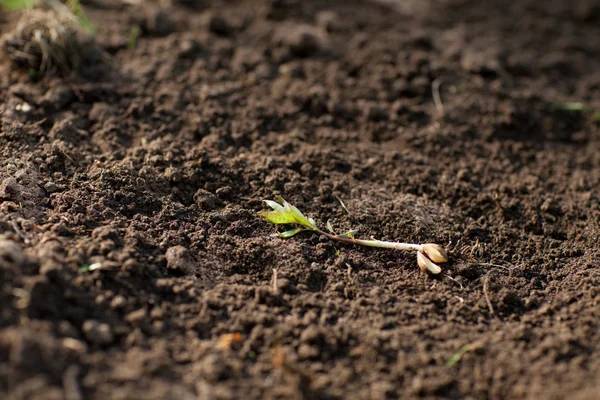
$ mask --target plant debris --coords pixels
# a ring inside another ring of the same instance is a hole
[[[3,36],[1,42],[1,47],[8,59],[18,66],[28,71],[35,71],[38,75],[51,74],[68,74],[78,69],[82,62],[95,46],[95,40],[93,36],[83,30],[78,20],[72,14],[50,10],[34,9],[23,13],[14,30]]]

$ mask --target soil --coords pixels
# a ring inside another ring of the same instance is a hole
[[[594,0],[449,1],[365,1],[275,0],[126,2],[82,1],[91,21],[98,26],[97,42],[105,56],[67,76],[36,76],[2,60],[0,74],[0,398],[11,399],[268,399],[272,398],[351,399],[427,398],[482,399],[600,399],[600,122],[589,112],[563,110],[557,103],[580,102],[600,111],[600,8]],[[304,232],[287,240],[272,236],[278,229],[257,215],[275,195],[282,195],[323,226],[328,219],[339,232],[359,228],[358,237],[444,244],[452,256],[441,277],[431,278],[418,269],[415,254],[338,244]],[[2,34],[11,31],[20,15],[0,13]]]

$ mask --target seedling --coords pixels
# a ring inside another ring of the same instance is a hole
[[[596,120],[600,121],[600,111],[596,111],[595,109],[583,103],[579,102],[571,102],[557,103],[553,102],[552,105],[556,108],[565,111],[577,111],[592,115]]]
[[[278,196],[276,198],[282,204],[269,200],[265,200],[266,204],[274,211],[266,211],[260,212],[260,215],[267,219],[270,223],[285,225],[295,225],[294,228],[278,234],[281,238],[288,238],[304,231],[310,231],[324,236],[333,240],[345,243],[373,247],[386,248],[400,250],[416,251],[417,255],[417,263],[421,270],[429,274],[440,274],[441,268],[435,263],[443,263],[448,261],[448,256],[444,248],[436,244],[418,244],[384,241],[373,239],[367,240],[354,238],[358,230],[354,230],[341,234],[336,234],[329,220],[326,225],[329,232],[324,231],[318,228],[314,219],[307,217],[297,208],[286,201],[282,197]]]
[[[128,38],[127,45],[128,49],[133,49],[136,47],[139,36],[140,36],[141,30],[139,25],[133,25],[130,30],[130,33]]]

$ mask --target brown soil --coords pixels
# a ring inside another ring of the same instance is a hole
[[[600,399],[600,123],[589,113],[558,110],[552,102],[578,101],[600,110],[600,8],[595,0],[551,1],[321,1],[317,0],[177,1],[133,5],[113,0],[83,2],[91,20],[99,25],[98,42],[111,59],[105,64],[83,65],[75,76],[34,79],[5,61],[0,68],[0,398],[22,399],[437,398],[476,399]],[[278,193],[324,225],[329,218],[340,231],[358,226],[363,237],[445,244],[452,254],[441,278],[429,278],[417,268],[415,254],[341,245],[304,233],[286,241],[272,236],[276,229],[256,215]],[[14,26],[19,15],[0,14],[4,34]],[[142,27],[136,46],[126,46],[133,24]],[[443,107],[436,107],[431,91],[438,83]],[[81,267],[97,263],[103,267],[87,272]]]

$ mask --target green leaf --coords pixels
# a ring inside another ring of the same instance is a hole
[[[282,205],[270,200],[265,200],[266,204],[274,210],[270,212],[263,212],[259,213],[271,222],[278,224],[285,224],[296,223],[310,229],[317,229],[314,219],[308,218],[297,208],[286,201],[281,196],[276,196],[276,199],[280,201]]]
[[[263,211],[258,214],[264,217],[270,222],[276,224],[291,224],[296,222],[295,218],[290,212],[286,211],[281,212],[279,211]]]
[[[276,211],[285,211],[285,208],[276,202],[271,200],[264,200],[265,203],[271,208]]]
[[[297,223],[301,225],[309,227],[310,226],[312,226],[311,222],[307,219],[299,209],[294,206],[290,206],[290,212],[294,217]]]
[[[338,235],[338,237],[342,238],[353,239],[358,231],[359,230],[353,230],[351,231],[350,231],[341,235]]]
[[[304,231],[306,229],[298,227],[281,233],[279,233],[279,236],[283,238],[287,238],[291,237],[300,232]]]
[[[39,0],[0,0],[0,5],[5,9],[9,11],[15,11],[27,9],[32,7],[37,4]]]
[[[327,229],[333,234],[335,234],[335,233],[332,226],[330,221],[328,220],[326,224]]]

